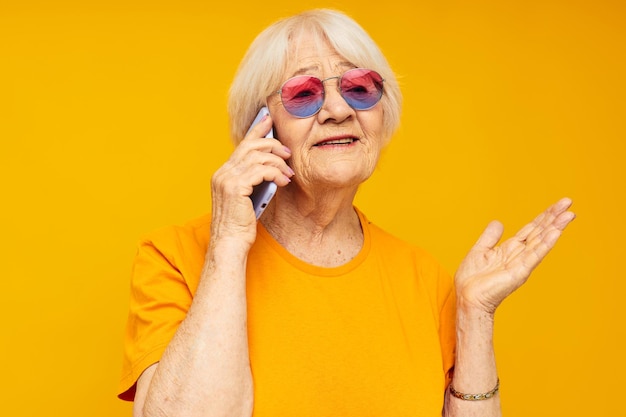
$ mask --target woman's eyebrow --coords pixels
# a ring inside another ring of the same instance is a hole
[[[311,71],[319,69],[319,66],[315,65],[314,66],[310,66],[301,68],[299,69],[290,76],[294,77],[292,76],[304,75],[310,73]]]
[[[351,62],[347,61],[342,61],[338,63],[337,63],[335,68],[342,68],[353,69],[358,67]]]

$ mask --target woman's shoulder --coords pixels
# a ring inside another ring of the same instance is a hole
[[[436,260],[430,253],[420,246],[396,235],[386,230],[368,218],[364,213],[357,209],[362,225],[364,232],[368,234],[373,244],[388,252],[403,255],[410,253],[429,262],[436,262]]]
[[[145,234],[140,238],[134,263],[134,269],[133,280],[136,286],[144,286],[151,285],[150,282],[158,282],[164,285],[165,281],[172,283],[177,282],[190,289],[192,293],[195,292],[208,245],[211,215],[204,215],[186,222],[158,228]],[[162,277],[157,280],[153,279],[156,276]],[[169,281],[163,277],[171,277]]]
[[[443,305],[453,290],[453,278],[443,265],[429,252],[420,246],[399,237],[385,230],[370,220],[360,212],[363,230],[370,236],[372,252],[385,266],[385,270],[392,271],[393,275],[400,276],[413,275],[419,280],[437,300],[435,305]]]
[[[178,224],[173,224],[156,228],[140,237],[140,245],[149,245],[159,249],[162,253],[175,254],[187,252],[194,247],[202,251],[204,251],[208,245],[210,234],[211,214],[205,214]]]

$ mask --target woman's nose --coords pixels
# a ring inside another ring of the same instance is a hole
[[[354,109],[351,108],[340,93],[339,84],[339,78],[326,79],[324,83],[325,93],[325,98],[321,109],[318,114],[319,122],[323,123],[330,120],[339,123],[351,117],[354,113]]]

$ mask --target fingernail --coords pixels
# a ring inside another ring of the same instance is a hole
[[[295,173],[292,169],[292,168],[288,166],[289,174],[290,172],[291,176],[295,175]]]
[[[290,154],[292,153],[290,149],[288,147],[284,146],[284,151]]]
[[[266,115],[264,115],[260,121],[261,122],[265,121],[268,117],[267,113]]]
[[[291,180],[289,177],[285,176],[284,176],[286,180],[287,180],[290,184]]]

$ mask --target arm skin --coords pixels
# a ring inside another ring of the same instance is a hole
[[[133,411],[133,417],[176,416],[196,417],[221,416],[235,417],[252,415],[253,406],[253,386],[248,353],[246,293],[246,265],[248,253],[256,237],[256,219],[249,197],[253,186],[264,180],[276,182],[280,187],[288,184],[293,173],[284,161],[291,152],[274,139],[259,140],[270,130],[271,120],[267,118],[253,129],[234,151],[230,158],[212,177],[212,214],[211,237],[198,287],[189,311],[166,349],[160,362],[149,367],[138,380]]]
[[[145,399],[136,397],[134,415],[149,416],[250,416],[252,408],[252,381],[248,358],[245,280],[245,263],[247,252],[233,245],[215,246],[208,253],[199,286],[187,316],[180,326],[161,359],[150,374],[144,373],[139,381],[137,394],[145,395]]]
[[[490,392],[497,384],[497,373],[493,342],[494,318],[496,309],[505,298],[526,282],[532,271],[554,247],[562,232],[576,216],[568,210],[572,203],[570,199],[564,198],[549,208],[524,227],[513,237],[498,245],[503,232],[503,226],[498,222],[492,222],[487,227],[461,264],[455,276],[457,296],[457,352],[452,386],[459,392],[473,394]],[[443,417],[501,417],[501,411],[499,395],[480,401],[464,401],[453,396],[446,389]]]

